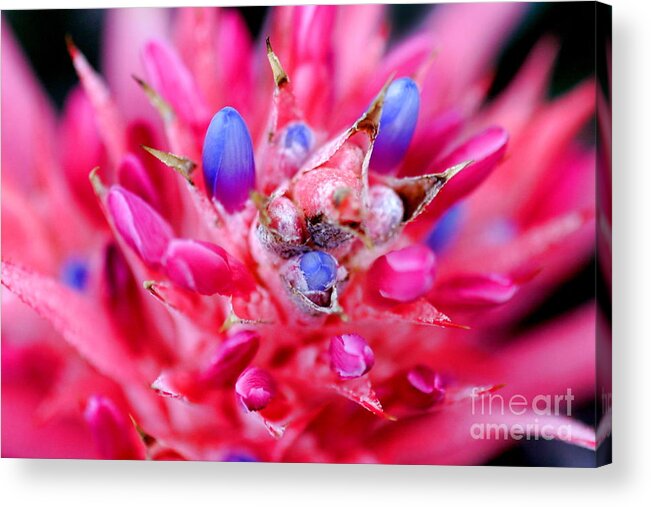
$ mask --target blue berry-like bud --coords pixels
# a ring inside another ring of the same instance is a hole
[[[460,226],[463,216],[463,211],[461,204],[457,204],[444,213],[432,230],[427,239],[426,242],[437,254],[442,252],[452,243]]]
[[[249,193],[255,186],[255,166],[252,140],[246,124],[240,114],[233,107],[225,107],[213,117],[207,130],[204,142],[202,158],[204,179],[209,196],[220,202],[229,214],[240,210],[249,197]]]
[[[78,259],[71,258],[64,263],[61,270],[61,278],[64,283],[75,290],[82,291],[86,288],[89,276],[89,272],[87,263]]]
[[[223,457],[221,461],[226,462],[257,462],[258,460],[253,456],[245,452],[238,451],[240,452],[229,452]]]
[[[302,255],[299,266],[302,273],[305,279],[308,289],[312,291],[325,291],[331,288],[335,284],[337,272],[337,263],[333,256],[325,252],[319,251],[311,251]]]
[[[313,134],[310,128],[302,122],[297,122],[286,127],[284,138],[284,148],[294,151],[301,151],[306,152],[311,149],[313,141]]]
[[[418,88],[415,82],[410,78],[405,77],[393,81],[387,90],[381,116],[379,133],[374,145],[370,165],[371,170],[381,173],[391,172],[404,157],[413,135],[417,122],[420,104],[420,97]]]

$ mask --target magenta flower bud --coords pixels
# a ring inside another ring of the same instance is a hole
[[[427,366],[421,365],[417,365],[410,369],[402,378],[402,389],[400,393],[400,403],[405,406],[413,409],[426,410],[445,399],[445,385],[442,376]]]
[[[245,295],[254,290],[255,284],[250,274],[245,266],[219,246],[201,241],[186,239],[173,239],[169,243],[162,262],[169,277],[173,282],[180,286],[203,295],[219,294],[224,295]]]
[[[427,366],[420,365],[413,368],[407,372],[407,380],[411,386],[419,392],[425,394],[433,401],[438,401],[442,399],[445,394],[445,389],[443,385],[443,380],[439,374]]]
[[[228,213],[232,213],[240,210],[248,199],[251,191],[255,186],[255,165],[252,141],[247,126],[240,114],[233,107],[225,107],[216,114],[211,121],[205,136],[202,158],[204,179],[208,195],[221,203]]]
[[[393,81],[387,90],[384,101],[380,122],[380,130],[374,145],[370,165],[371,170],[381,173],[389,173],[402,161],[412,139],[417,123],[420,104],[420,96],[418,87],[412,79],[405,77]]]
[[[348,379],[360,377],[368,372],[374,364],[375,359],[373,351],[364,338],[357,334],[344,334],[331,338],[329,350],[331,362],[329,367],[342,378]]]
[[[123,158],[118,169],[118,180],[121,186],[127,190],[137,195],[150,204],[154,208],[159,209],[159,199],[155,188],[142,162],[132,153],[128,153]]]
[[[130,284],[132,277],[127,261],[122,252],[116,244],[112,242],[106,246],[104,251],[103,276],[102,293],[109,301],[114,302],[122,300],[125,293]]]
[[[124,460],[144,459],[144,449],[132,425],[111,400],[102,396],[92,396],[88,401],[84,414],[85,419],[90,429],[93,438],[103,459]]]
[[[374,244],[383,244],[393,237],[401,226],[404,215],[404,204],[396,192],[392,189],[383,185],[376,185],[370,188],[369,195],[369,209],[365,224],[366,230],[371,239]]]
[[[257,367],[250,367],[239,376],[235,385],[235,390],[242,402],[249,411],[256,411],[264,409],[270,402],[275,395],[276,391],[275,382],[268,372]]]
[[[242,372],[250,363],[255,356],[258,350],[260,342],[260,336],[256,331],[250,330],[240,330],[231,336],[223,343],[219,347],[209,365],[201,374],[202,381],[212,387],[221,388],[232,386]]]
[[[119,186],[112,186],[108,193],[106,200],[106,206],[116,228],[124,240],[141,258],[147,264],[153,267],[159,267],[168,245],[173,236],[172,228],[148,203],[133,193]]]
[[[413,301],[428,293],[433,286],[436,269],[436,259],[434,254],[428,247],[418,244],[403,249],[394,251],[377,258],[369,270],[367,276],[367,290],[372,299],[376,302],[393,303],[404,303]]]

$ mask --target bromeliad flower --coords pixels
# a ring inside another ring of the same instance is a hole
[[[57,119],[4,26],[2,46],[3,286],[3,454],[9,456],[125,458],[272,461],[471,464],[484,462],[509,443],[504,439],[476,439],[471,429],[475,423],[536,424],[543,420],[531,405],[516,415],[476,409],[497,396],[556,397],[570,389],[578,403],[594,393],[594,310],[591,304],[531,331],[519,332],[514,324],[587,259],[594,245],[594,147],[578,144],[576,135],[594,112],[594,83],[590,80],[549,103],[543,96],[558,47],[543,39],[509,87],[496,99],[486,102],[491,66],[503,40],[521,18],[524,4],[455,5],[437,8],[410,37],[390,45],[385,5],[275,7],[265,28],[266,43],[252,40],[237,10],[180,8],[168,25],[170,11],[118,10],[109,11],[105,52],[108,81],[94,71],[71,40],[68,49],[81,83]],[[569,410],[544,418],[550,436],[593,449],[594,430],[569,417]]]

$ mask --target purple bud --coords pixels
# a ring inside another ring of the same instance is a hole
[[[216,114],[211,121],[206,133],[202,154],[203,174],[208,195],[221,203],[228,213],[232,213],[241,209],[249,197],[249,193],[255,186],[255,165],[252,141],[247,126],[240,114],[233,107],[225,107]]]
[[[235,390],[241,400],[248,410],[253,411],[263,410],[269,403],[274,396],[276,392],[275,382],[269,373],[257,367],[250,367],[241,374],[235,385]]]
[[[404,77],[393,81],[387,90],[384,101],[380,122],[380,130],[374,145],[370,166],[371,170],[381,173],[390,173],[403,158],[411,141],[417,123],[420,104],[420,97],[418,87],[412,79]]]
[[[343,378],[356,378],[361,376],[368,372],[372,367],[374,363],[374,353],[366,341],[360,335],[354,334],[345,334],[331,338],[329,351],[331,360],[331,369]]]

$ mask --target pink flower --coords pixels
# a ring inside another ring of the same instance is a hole
[[[449,5],[434,10],[416,32],[390,46],[385,5],[278,7],[270,13],[267,42],[253,41],[237,11],[226,9],[180,9],[170,21],[170,11],[113,10],[108,14],[106,79],[92,68],[71,41],[68,48],[81,83],[59,116],[42,92],[5,25],[2,32],[3,304],[2,359],[3,456],[232,460],[234,455],[262,461],[478,464],[500,453],[511,441],[472,438],[473,423],[528,424],[538,417],[531,404],[521,414],[474,413],[475,404],[494,396],[562,396],[570,389],[576,403],[589,400],[595,389],[594,303],[523,332],[515,325],[589,258],[594,248],[594,147],[577,142],[579,131],[594,113],[594,83],[592,78],[551,102],[544,97],[557,48],[549,39],[540,42],[509,87],[492,102],[486,99],[491,69],[504,40],[522,17],[524,3]],[[594,449],[594,430],[563,413],[543,417],[553,437]]]

